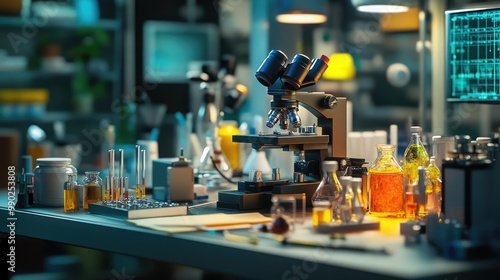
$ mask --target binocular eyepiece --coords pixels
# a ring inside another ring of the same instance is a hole
[[[258,81],[263,85],[267,87],[272,86],[281,76],[281,80],[283,89],[293,90],[297,90],[304,87],[316,84],[321,77],[328,66],[329,57],[323,55],[318,59],[311,59],[305,55],[301,54],[296,54],[290,63],[286,65],[288,58],[281,50],[272,50],[259,67],[255,75]]]

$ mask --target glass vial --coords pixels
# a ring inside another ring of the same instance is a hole
[[[102,180],[99,176],[100,172],[98,171],[89,171],[85,173],[85,177],[83,181],[83,207],[86,211],[88,208],[88,203],[95,203],[102,200]]]
[[[394,156],[395,145],[387,144],[378,144],[377,146],[378,157],[370,168],[368,173],[369,187],[369,210],[371,215],[378,217],[400,217],[404,216],[403,205],[404,186],[403,181],[403,170],[396,160]]]
[[[352,218],[352,206],[353,192],[351,187],[351,183],[352,177],[350,176],[340,176],[339,181],[342,186],[341,196],[339,205],[340,215],[340,219],[341,223],[350,223]]]
[[[427,208],[429,212],[433,212],[438,214],[438,217],[441,213],[442,197],[442,183],[441,172],[436,163],[436,160],[434,156],[431,156],[429,165],[427,168],[427,172],[428,172],[431,185],[430,187],[429,194],[427,197],[427,204],[428,202]]]
[[[77,185],[75,181],[75,176],[71,174],[69,175],[68,176],[68,181],[64,183],[64,212],[74,212],[79,210],[79,193]]]
[[[324,218],[320,218],[326,215],[324,212],[329,210],[329,222],[333,220],[338,220],[339,215],[338,208],[341,196],[342,187],[337,177],[336,172],[338,168],[338,163],[335,161],[323,161],[323,177],[311,199],[312,200],[313,208],[317,208],[317,211],[313,211],[313,227],[316,220],[317,222],[324,220]]]

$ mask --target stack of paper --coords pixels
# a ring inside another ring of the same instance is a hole
[[[270,223],[272,219],[261,214],[256,212],[252,213],[226,214],[222,213],[202,215],[191,215],[183,216],[165,217],[128,220],[127,221],[138,226],[152,229],[168,233],[177,233],[190,232],[202,230],[218,230],[240,228],[249,227],[256,224]]]

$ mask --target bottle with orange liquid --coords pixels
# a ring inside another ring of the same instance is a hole
[[[370,168],[368,173],[369,187],[369,212],[372,216],[384,218],[398,218],[404,216],[404,195],[403,170],[394,157],[395,145],[387,144],[377,144],[378,157]]]

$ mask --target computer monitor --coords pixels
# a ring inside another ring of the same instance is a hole
[[[216,24],[210,23],[190,23],[159,21],[148,21],[144,22],[143,75],[145,81],[151,83],[188,83],[187,73],[189,69],[189,65],[201,61],[218,61],[219,57],[219,33]]]
[[[500,103],[500,6],[496,7],[478,8],[456,10],[445,11],[446,27],[446,101],[451,102]]]

